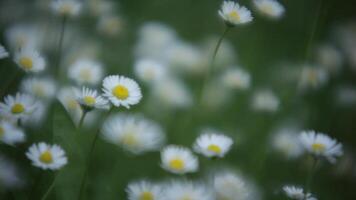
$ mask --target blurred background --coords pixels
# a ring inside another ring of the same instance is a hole
[[[257,12],[251,1],[243,0],[238,2],[251,9],[254,20],[249,24],[233,28],[226,36],[217,56],[215,70],[210,79],[207,91],[200,102],[200,89],[215,45],[225,26],[218,13],[222,0],[152,0],[148,1],[130,0],[110,1],[86,0],[81,15],[67,21],[63,44],[61,68],[65,77],[68,68],[77,60],[84,57],[100,61],[104,69],[103,75],[118,74],[136,79],[142,88],[143,98],[139,105],[128,110],[120,108],[117,112],[142,114],[160,125],[166,134],[168,144],[177,144],[191,147],[197,137],[205,127],[219,130],[234,138],[235,144],[230,153],[219,162],[213,162],[201,157],[201,167],[198,173],[188,176],[192,179],[203,180],[213,171],[225,167],[237,170],[252,181],[259,190],[261,199],[286,199],[279,189],[287,183],[303,184],[310,164],[306,156],[291,158],[278,148],[275,135],[284,131],[290,132],[311,129],[326,133],[340,141],[344,146],[344,155],[334,166],[325,162],[315,176],[313,191],[321,200],[356,199],[356,159],[355,154],[356,106],[356,19],[353,1],[319,0],[280,1],[285,7],[285,15],[279,19],[271,19]],[[54,177],[52,172],[42,172],[32,166],[23,153],[34,142],[48,140],[50,131],[54,133],[54,142],[61,145],[67,152],[69,164],[59,172],[56,188],[49,199],[76,199],[85,163],[85,155],[95,132],[99,126],[100,112],[88,117],[86,129],[78,136],[72,122],[78,120],[59,104],[54,103],[38,124],[31,122],[26,127],[27,141],[16,148],[0,143],[1,162],[9,162],[12,166],[16,184],[0,184],[0,199],[38,199]],[[126,199],[125,188],[131,180],[146,178],[159,181],[175,177],[161,169],[159,151],[137,156],[124,151],[117,146],[100,139],[96,147],[88,181],[88,194],[85,199]],[[47,70],[41,75],[51,77],[61,21],[48,10],[49,0],[0,0],[0,44],[10,49],[9,35],[15,34],[14,27],[20,27],[25,33],[36,35],[41,51],[46,56]],[[12,58],[0,60],[0,88],[1,98],[9,94],[15,94],[21,88],[21,81],[28,75],[19,69]],[[148,58],[163,61],[173,78],[164,79],[153,85],[138,76],[134,68],[138,60]],[[250,81],[245,88],[229,79],[229,68],[239,67],[250,75]],[[79,85],[69,78],[57,81],[57,95],[61,86]],[[100,83],[91,87],[101,89]]]

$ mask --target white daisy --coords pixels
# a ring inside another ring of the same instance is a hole
[[[123,29],[123,20],[119,17],[115,15],[111,14],[107,14],[101,17],[100,17],[99,21],[97,25],[97,28],[99,32],[107,36],[115,36],[119,34]]]
[[[56,145],[50,145],[43,142],[41,142],[37,144],[34,144],[30,147],[26,153],[26,156],[32,161],[32,165],[43,169],[44,170],[57,170],[61,168],[65,165],[67,164],[67,158],[64,151],[60,146]]]
[[[0,59],[1,59],[5,58],[9,56],[9,54],[4,47],[0,44]]]
[[[76,60],[69,68],[68,71],[68,77],[80,85],[95,85],[99,83],[102,80],[103,76],[103,67],[99,62],[92,60],[84,58]]]
[[[252,104],[252,108],[257,111],[270,112],[275,112],[278,110],[280,103],[279,98],[270,90],[259,90],[253,95]]]
[[[146,119],[142,117],[133,115],[127,115],[122,114],[118,115],[115,115],[108,118],[103,125],[102,132],[105,139],[110,142],[118,145],[130,152],[136,154],[141,154],[145,152],[151,151],[155,151],[161,148],[165,140],[165,136],[162,130],[159,125],[152,121]]]
[[[255,6],[259,12],[269,17],[274,18],[278,18],[282,17],[285,11],[285,9],[282,4],[275,0],[255,0],[253,1]]]
[[[51,5],[51,7],[54,13],[61,16],[70,17],[76,16],[80,13],[81,7],[82,6],[80,2],[76,0],[52,0]]]
[[[22,69],[27,72],[34,72],[34,73],[42,71],[45,69],[45,64],[46,66],[45,60],[36,50],[30,47],[24,47],[26,48],[22,48],[17,52],[15,54],[15,61],[19,66]]]
[[[157,185],[145,180],[141,180],[141,181],[130,182],[126,189],[126,191],[128,194],[128,200],[162,200],[165,198],[162,198],[162,191],[163,193],[161,186]]]
[[[53,98],[55,96],[56,92],[56,85],[53,79],[49,78],[39,78],[34,77],[30,78],[27,78],[22,81],[21,86],[21,90],[25,92],[26,93],[33,95],[35,97],[45,100],[49,100]]]
[[[22,129],[19,128],[15,126],[11,123],[3,120],[4,121],[0,121],[0,141],[1,141],[7,144],[12,145],[17,144],[15,143],[20,143],[25,141],[25,135]]]
[[[132,79],[123,76],[115,75],[111,75],[106,77],[103,81],[103,92],[104,92],[103,96],[107,97],[113,105],[118,106],[116,107],[123,106],[127,108],[130,108],[130,106],[139,103],[142,97],[141,90],[138,84]]]
[[[287,158],[291,159],[298,158],[304,151],[304,150],[301,144],[298,139],[298,131],[293,128],[289,127],[284,127],[278,130],[277,130],[275,134],[273,134],[272,139],[272,145],[273,149],[279,152]]]
[[[67,86],[60,89],[57,96],[58,99],[69,114],[76,125],[79,121],[81,116],[82,116],[82,112],[83,112],[80,105],[76,99],[76,94],[81,92],[79,91],[75,91],[76,89],[72,87]]]
[[[16,96],[13,96],[9,95],[4,98],[4,103],[0,103],[0,113],[5,116],[12,117],[16,119],[20,119],[25,118],[32,114],[36,108],[37,104],[37,103],[34,98],[26,94],[17,93]]]
[[[197,158],[188,148],[180,146],[173,145],[169,145],[164,148],[161,152],[161,166],[166,170],[172,173],[178,174],[182,174],[195,172],[198,170],[199,166],[198,160]]]
[[[41,42],[42,38],[38,27],[37,27],[32,24],[16,24],[6,29],[5,34],[6,39],[9,46],[11,50],[15,50],[16,51],[23,48],[30,47],[38,47]]]
[[[77,93],[80,91],[76,90],[76,98],[79,103],[84,111],[89,111],[95,108],[102,109],[107,109],[109,108],[108,101],[98,94],[96,90],[94,90],[84,87],[82,87],[82,89],[80,93]]]
[[[147,83],[151,83],[161,79],[165,76],[167,75],[167,71],[166,66],[165,66],[161,63],[151,59],[140,59],[135,63],[134,70],[136,76],[141,80]]]
[[[313,196],[309,193],[305,194],[303,188],[294,186],[285,186],[284,185],[283,190],[288,197],[295,200],[318,200],[314,197],[311,197]]]
[[[214,195],[212,191],[208,187],[203,184],[199,183],[195,183],[187,181],[172,181],[171,183],[167,184],[167,185],[164,190],[164,192],[163,199],[168,200],[215,200]]]
[[[313,131],[303,131],[300,135],[300,140],[306,151],[307,151],[313,155],[319,157],[325,157],[329,162],[334,163],[336,162],[336,157],[339,157],[343,155],[342,144],[338,143],[335,139],[330,138],[327,134],[320,133]]]
[[[317,89],[324,85],[328,80],[328,75],[325,69],[320,67],[312,67],[306,66],[304,67],[303,67],[300,75],[299,86],[299,88],[303,90],[311,88],[312,89]]]
[[[249,88],[251,84],[251,78],[250,74],[246,71],[240,68],[234,67],[233,67],[226,69],[221,78],[221,79],[224,85],[229,88],[234,89],[238,89],[245,90]]]
[[[225,22],[228,26],[235,26],[240,24],[244,24],[252,21],[253,18],[250,11],[245,7],[243,6],[241,6],[237,3],[233,1],[224,1],[219,12],[218,12],[220,16]]]
[[[193,146],[195,152],[199,153],[207,157],[219,157],[221,158],[225,156],[225,155],[230,149],[233,143],[233,140],[229,137],[225,135],[217,133],[213,131],[205,131],[205,133],[201,134],[196,140],[194,145]]]
[[[242,177],[233,172],[227,171],[223,171],[216,174],[214,175],[213,180],[213,184],[217,199],[221,199],[232,200],[236,199],[241,200],[245,200],[249,199],[250,196],[252,196],[252,190],[246,182]]]

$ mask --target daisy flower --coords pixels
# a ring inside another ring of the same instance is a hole
[[[98,62],[93,60],[87,59],[79,59],[73,63],[69,68],[68,73],[68,77],[80,85],[95,85],[99,83],[102,80],[103,76],[103,66]]]
[[[29,47],[24,47],[26,48],[21,48],[19,51],[15,53],[15,61],[19,66],[22,69],[27,72],[34,72],[34,73],[42,71],[45,69],[45,65],[46,65],[44,58],[34,49]]]
[[[165,140],[165,136],[162,130],[159,125],[152,121],[146,119],[140,116],[132,115],[125,115],[121,114],[109,117],[103,124],[102,132],[105,139],[109,142],[116,144],[120,146],[124,149],[134,154],[141,154],[145,152],[151,151],[155,151],[161,148]]]
[[[261,90],[254,93],[252,100],[252,108],[257,111],[270,112],[275,112],[278,110],[280,103],[279,99],[272,91],[268,90]]]
[[[324,85],[328,80],[329,78],[327,73],[325,69],[320,67],[314,67],[306,66],[304,67],[303,67],[300,75],[299,86],[300,90],[301,88],[302,90],[311,88],[312,89],[317,89]]]
[[[16,24],[6,29],[5,33],[5,37],[8,44],[11,50],[18,50],[27,47],[38,47],[41,42],[43,39],[41,36],[40,29],[32,24]]]
[[[109,108],[108,101],[98,94],[96,90],[93,90],[86,87],[82,87],[82,89],[80,93],[77,93],[80,91],[76,90],[75,90],[77,100],[85,112],[86,111],[90,111],[95,108],[100,109],[107,109]]]
[[[6,121],[0,121],[0,141],[1,141],[7,144],[12,145],[17,144],[15,143],[20,143],[25,141],[25,135],[22,129],[21,129]]]
[[[272,18],[278,18],[282,17],[285,11],[285,9],[282,4],[275,0],[254,0],[253,2],[257,10],[264,15],[265,15]]]
[[[196,172],[198,169],[199,165],[197,157],[187,148],[185,147],[173,145],[170,145],[166,147],[161,151],[161,164],[162,168],[172,173],[178,174],[182,174]]]
[[[195,183],[187,181],[173,181],[167,185],[164,190],[163,199],[168,200],[215,200],[214,195],[208,187],[203,184],[199,183]]]
[[[65,165],[67,164],[67,158],[64,151],[60,146],[56,145],[50,145],[43,142],[41,142],[37,144],[34,144],[30,147],[26,153],[27,158],[28,158],[32,161],[32,165],[33,165],[42,169],[45,170],[49,169],[50,170],[57,170],[61,168]]]
[[[115,15],[111,14],[106,14],[101,17],[100,17],[99,21],[97,25],[97,28],[100,33],[102,33],[107,36],[115,36],[119,34],[123,29],[123,20],[119,17]]]
[[[115,75],[111,75],[106,77],[103,81],[103,92],[104,92],[103,96],[107,97],[112,104],[118,107],[123,106],[127,108],[130,108],[130,106],[139,103],[142,97],[141,90],[138,84],[132,79],[123,76]]]
[[[312,197],[313,196],[309,193],[305,194],[303,188],[294,186],[284,186],[283,189],[284,193],[285,191],[286,196],[290,198],[290,199],[299,200],[317,200],[316,198]]]
[[[298,158],[304,151],[303,147],[299,141],[298,139],[299,135],[298,136],[298,131],[292,128],[285,127],[280,129],[272,136],[272,148],[277,151],[284,155],[287,158],[291,159]]]
[[[249,88],[251,84],[251,77],[249,73],[244,70],[240,68],[235,67],[231,67],[224,72],[221,78],[223,84],[229,88],[234,89],[238,89],[245,90]]]
[[[162,195],[162,188],[159,186],[150,182],[145,180],[141,180],[141,181],[130,182],[126,189],[126,191],[128,195],[128,200],[157,200],[161,199],[163,200]]]
[[[80,91],[75,91],[78,89],[71,87],[67,86],[60,89],[57,96],[58,99],[64,107],[71,117],[74,122],[77,123],[82,115],[82,111],[81,107],[76,98],[76,94],[80,93]]]
[[[303,146],[305,149],[307,151],[314,156],[318,157],[322,157],[326,158],[329,162],[334,163],[336,162],[336,157],[339,157],[343,155],[342,144],[338,143],[335,139],[330,138],[327,134],[320,133],[313,131],[303,131],[300,135],[300,141]]]
[[[52,0],[51,5],[51,7],[54,13],[55,13],[58,15],[66,17],[72,17],[76,16],[80,13],[81,7],[82,6],[80,2],[76,0]]]
[[[197,138],[195,143],[193,146],[195,152],[199,153],[207,157],[219,157],[221,158],[225,156],[225,155],[230,149],[233,143],[233,140],[229,137],[222,134],[216,133],[210,131],[205,133],[204,133]]]
[[[55,96],[56,92],[56,85],[53,79],[49,78],[41,78],[34,77],[30,78],[27,78],[22,81],[21,86],[21,90],[28,94],[32,94],[31,95],[40,99],[46,100],[50,100],[51,99]]]
[[[252,190],[243,178],[237,174],[233,172],[227,171],[223,171],[214,175],[213,180],[213,184],[217,199],[234,199],[245,200],[250,199],[250,198],[253,194]]]
[[[245,24],[252,21],[253,17],[252,18],[251,13],[246,7],[242,6],[241,6],[237,3],[233,1],[224,1],[219,12],[218,12],[220,16],[225,22],[228,26],[235,26],[241,24]]]
[[[0,113],[5,116],[14,117],[15,119],[19,119],[27,117],[33,113],[36,108],[37,104],[37,103],[34,98],[26,94],[17,93],[16,96],[13,96],[9,95],[4,98],[4,103],[0,103]]]
[[[154,60],[148,59],[140,59],[135,63],[134,70],[136,76],[141,80],[147,83],[151,83],[158,80],[162,79],[163,77],[167,75],[167,73],[166,66]]]
[[[5,48],[0,44],[0,59],[2,59],[8,57],[9,55]]]

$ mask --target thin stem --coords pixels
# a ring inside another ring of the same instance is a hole
[[[55,185],[56,179],[58,175],[58,172],[55,176],[53,181],[50,186],[47,190],[46,192],[41,199],[41,200],[45,200],[49,195],[53,189]]]
[[[82,127],[86,114],[87,116],[88,111],[85,110],[84,109],[80,119],[78,127],[79,129]]]
[[[78,200],[81,200],[83,195],[84,189],[85,191],[86,182],[88,175],[89,168],[91,164],[92,159],[94,150],[97,142],[98,137],[100,130],[99,128],[96,132],[90,148],[88,157],[87,164],[85,168],[83,178],[81,184],[79,193]],[[102,118],[105,119],[111,113],[114,107],[111,107],[108,112],[107,111],[106,117]]]
[[[305,188],[306,192],[307,195],[311,190],[312,184],[312,183],[317,167],[319,160],[317,157],[313,157],[313,161],[312,166],[307,177],[306,182]]]
[[[63,42],[65,31],[66,23],[67,19],[68,18],[64,16],[61,21],[61,25],[59,38],[58,45],[57,54],[57,58],[55,66],[56,68],[55,67],[57,78],[60,74],[60,68],[62,53]]]

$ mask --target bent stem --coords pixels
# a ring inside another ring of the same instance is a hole
[[[306,194],[310,193],[313,179],[316,171],[319,160],[317,157],[313,157],[313,162],[308,175],[306,180],[305,191],[306,189]]]
[[[97,142],[98,136],[100,132],[100,127],[96,132],[90,148],[88,157],[87,164],[85,168],[83,177],[81,182],[80,189],[79,193],[78,200],[81,200],[83,195],[84,189],[85,191],[86,182],[88,175],[89,168],[91,164],[92,159],[94,150]],[[108,112],[107,111],[106,117],[102,118],[105,119],[111,113],[114,107],[111,107]]]
[[[53,189],[55,185],[56,180],[58,176],[58,173],[57,173],[54,178],[53,181],[50,186],[47,190],[46,192],[41,199],[41,200],[45,200],[49,195]]]

